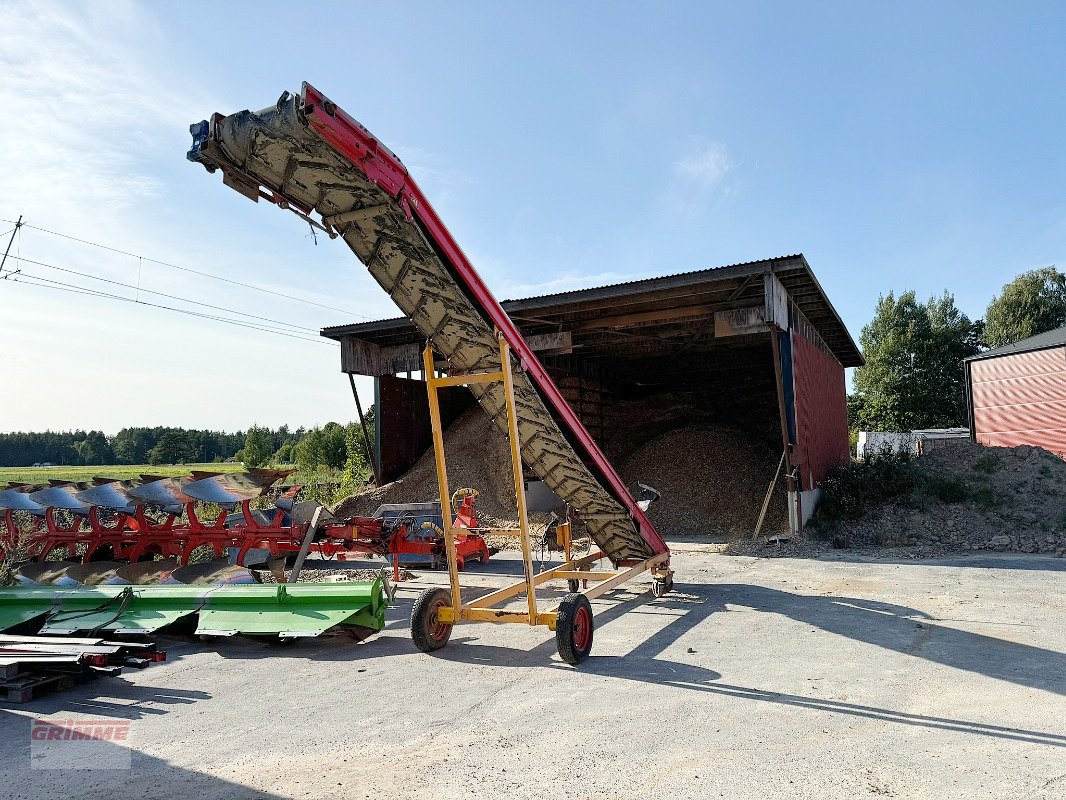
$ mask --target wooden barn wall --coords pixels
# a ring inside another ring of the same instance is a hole
[[[970,393],[974,437],[979,443],[990,446],[1012,447],[1025,444],[1039,446],[1066,458],[1066,346],[1042,350],[1001,356],[969,362]]]
[[[803,490],[815,489],[834,468],[847,463],[850,458],[844,368],[834,357],[826,354],[797,331],[792,331],[793,384],[794,388],[797,445],[793,461],[799,464]]]
[[[432,438],[426,384],[420,380],[383,375],[377,378],[376,410],[379,428],[375,435],[382,483],[391,482],[406,473],[431,446]],[[445,387],[439,391],[442,424],[445,428],[476,402],[466,387]]]

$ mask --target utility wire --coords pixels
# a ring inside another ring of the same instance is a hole
[[[23,275],[33,280],[46,284],[76,289],[86,293],[108,298],[121,299],[125,301],[157,307],[162,307],[155,304],[143,302],[137,298],[131,298],[84,286],[54,280],[20,270],[18,274]],[[245,322],[227,317],[221,317],[214,315],[190,311],[189,313],[206,318],[218,320],[266,331],[274,331],[293,335],[313,340],[313,330],[310,337],[300,331],[295,331],[263,323]],[[174,310],[185,313],[186,309],[174,308]]]
[[[317,337],[313,338],[286,331],[185,309],[135,299],[76,285],[21,273],[8,276],[11,283],[23,283],[30,286],[127,302],[170,311],[190,316],[224,323],[299,340],[338,346],[337,342]]]
[[[275,325],[313,334],[317,334],[319,329],[301,326],[224,307],[189,299],[184,297],[147,289],[123,282],[105,278],[63,267],[23,257],[17,257],[16,261],[35,265],[126,288],[141,292],[229,313],[235,315],[270,323]]]
[[[362,314],[289,295],[257,285],[243,282],[187,267],[163,261],[102,244],[26,223],[22,223],[21,227],[31,229],[54,236],[91,246],[166,267],[183,271],[260,292],[280,297],[292,301],[321,308],[364,319],[371,319]],[[15,224],[14,221],[0,218],[0,222]]]

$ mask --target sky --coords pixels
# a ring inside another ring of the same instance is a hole
[[[342,242],[312,237],[305,222],[268,204],[253,204],[186,159],[189,125],[213,114],[266,107],[307,79],[398,153],[499,300],[587,287],[802,252],[856,339],[880,294],[915,289],[921,297],[950,290],[965,313],[977,319],[1002,285],[1027,268],[1066,264],[1064,5],[1060,3],[466,3],[30,3],[0,0],[0,220],[25,219],[4,271],[23,270],[0,286],[0,431],[98,429],[161,425],[239,430],[252,424],[310,426],[356,416],[336,345],[315,335],[321,326],[398,316],[392,303]],[[283,328],[297,338],[148,306],[150,302],[220,316],[210,305],[242,313],[246,323]],[[141,300],[135,303],[64,291],[52,280]],[[45,233],[40,228],[113,248],[122,254]],[[373,398],[369,379],[359,379],[363,399]]]

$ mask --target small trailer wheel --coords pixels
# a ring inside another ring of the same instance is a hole
[[[652,588],[653,596],[657,598],[660,598],[666,595],[673,587],[672,578],[666,578],[664,579],[654,579]]]
[[[590,602],[583,594],[571,593],[564,598],[558,609],[556,623],[556,635],[558,651],[562,659],[567,663],[575,666],[587,659],[592,649],[594,625],[592,608]]]
[[[571,593],[578,593],[580,590],[580,581],[577,579],[567,579],[568,591]]]
[[[421,651],[428,653],[444,647],[449,640],[453,624],[438,622],[438,610],[451,606],[451,595],[449,590],[441,588],[432,588],[422,592],[413,606],[411,622],[411,632],[414,643]]]

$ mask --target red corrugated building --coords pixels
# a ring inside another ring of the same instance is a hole
[[[1039,446],[1066,458],[1066,326],[970,357],[966,362],[966,379],[970,429],[972,438],[983,445],[1010,447],[1021,445]]]
[[[863,364],[858,348],[801,254],[613,285],[501,302],[589,432],[616,464],[624,462],[634,449],[661,432],[696,422],[719,423],[746,434],[753,446],[772,452],[773,466],[784,456],[793,528],[812,511],[821,480],[849,458],[844,368]],[[375,378],[376,468],[379,480],[386,483],[404,474],[430,445],[424,384],[420,382],[422,336],[406,318],[326,328],[323,335],[341,342],[341,371]],[[444,396],[446,425],[474,401],[466,388]],[[749,516],[754,524],[759,511],[758,503]]]

